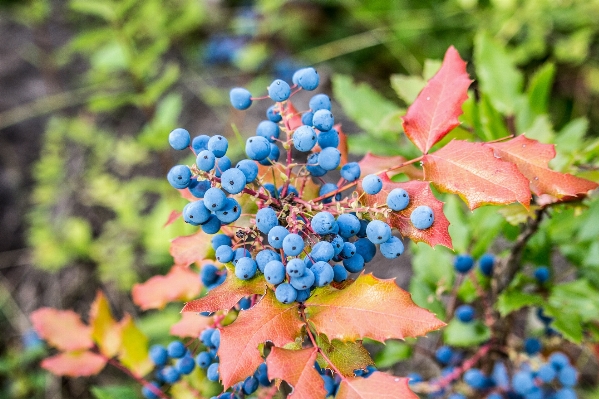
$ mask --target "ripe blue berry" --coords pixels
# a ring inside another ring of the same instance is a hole
[[[373,195],[378,194],[381,190],[383,186],[382,181],[380,177],[374,174],[371,174],[364,177],[362,181],[362,187],[364,191],[368,194]]]
[[[534,386],[534,381],[532,375],[529,371],[517,371],[512,378],[512,386],[515,392],[519,394],[524,395],[528,393]]]
[[[360,221],[355,215],[351,214],[343,214],[338,216],[337,221],[339,228],[339,235],[344,238],[348,238],[352,237],[356,235],[360,229]]]
[[[247,90],[243,88],[233,88],[230,92],[230,101],[233,107],[239,110],[244,110],[249,108],[252,104],[251,93]]]
[[[366,263],[370,262],[376,254],[376,246],[367,238],[361,238],[354,242],[356,249],[356,253],[361,255]]]
[[[536,268],[534,272],[534,276],[537,281],[542,284],[549,280],[550,274],[549,269],[545,266],[541,266]]]
[[[389,240],[391,236],[391,230],[390,226],[386,223],[378,220],[372,220],[368,225],[366,229],[367,238],[374,244],[381,244]]]
[[[469,305],[461,305],[456,309],[455,314],[458,319],[462,322],[467,323],[471,322],[474,319],[475,313],[474,309]]]
[[[331,129],[328,131],[321,131],[318,135],[317,140],[319,145],[322,149],[326,148],[331,147],[337,148],[339,144],[339,134],[336,129]]]
[[[259,210],[256,214],[256,225],[261,232],[267,235],[271,229],[279,224],[276,212],[270,207],[266,207]]]
[[[560,370],[557,377],[559,382],[564,387],[573,387],[576,383],[578,376],[578,372],[573,366],[567,365]]]
[[[350,258],[356,254],[356,247],[353,243],[349,242],[344,242],[342,246],[342,250],[341,250],[340,254],[342,258],[346,259]]]
[[[221,179],[221,185],[223,189],[231,194],[237,194],[241,192],[245,188],[246,182],[246,177],[244,173],[240,169],[236,168],[232,168],[227,170],[222,174]]]
[[[338,188],[335,184],[331,183],[327,183],[323,185],[322,185],[319,190],[319,196],[322,196],[335,191],[339,189]],[[328,197],[321,202],[325,203],[329,203],[333,201],[333,197]],[[341,193],[338,193],[334,195],[334,200],[340,200],[341,198]]]
[[[538,353],[541,350],[542,346],[541,341],[536,338],[527,338],[524,342],[524,348],[525,352],[529,355],[533,355]]]
[[[174,358],[180,358],[184,356],[186,352],[186,348],[185,347],[181,341],[173,341],[168,345],[167,350],[169,357]]]
[[[215,135],[210,138],[207,145],[208,150],[212,151],[217,158],[221,158],[226,154],[228,147],[228,140],[223,136],[219,135]]]
[[[331,103],[330,99],[327,95],[323,94],[318,94],[314,96],[309,100],[309,107],[312,111],[313,112],[323,109],[331,111]]]
[[[220,188],[214,187],[206,191],[203,202],[206,208],[211,211],[217,211],[221,209],[225,206],[226,196],[224,192]]]
[[[334,116],[329,110],[325,109],[321,109],[314,112],[313,119],[313,126],[322,132],[323,131],[328,131],[333,128],[334,122]]]
[[[270,142],[274,142],[274,140],[279,138],[280,131],[279,126],[275,123],[271,121],[261,121],[257,127],[256,131],[256,135],[266,138]]]
[[[493,254],[485,253],[487,254],[482,255],[480,259],[479,260],[479,266],[481,273],[485,275],[486,276],[492,276],[493,272],[493,268],[495,260],[495,258]]]
[[[360,177],[361,172],[359,164],[355,162],[351,162],[346,164],[341,168],[341,175],[346,181],[351,182],[355,181],[356,180]]]
[[[203,200],[199,200],[197,201],[191,202],[185,205],[183,209],[183,218],[185,222],[197,226],[206,222],[207,222],[211,215],[209,210],[206,208]]]
[[[347,270],[348,272],[352,273],[356,273],[361,271],[364,269],[365,263],[364,258],[358,253],[357,253],[352,256],[348,258],[343,260],[343,265]]]
[[[570,364],[569,360],[567,356],[561,352],[555,352],[550,355],[549,359],[549,363],[557,370],[561,370],[561,369],[566,366]]]
[[[221,222],[218,217],[214,214],[212,214],[206,222],[201,225],[202,230],[207,234],[213,234],[217,233],[220,229],[221,225]]]
[[[312,126],[313,116],[313,112],[308,111],[303,114],[301,120],[302,124],[305,125]]]
[[[431,227],[434,221],[434,215],[433,211],[430,207],[426,206],[419,206],[410,214],[410,219],[414,227],[421,230],[427,229]]]
[[[153,381],[149,384],[147,384],[143,386],[142,391],[142,396],[146,399],[158,399],[159,397],[155,392],[155,390],[160,390],[159,386],[159,382]],[[152,386],[156,389],[154,390],[149,386]]]
[[[269,143],[269,145],[270,151],[268,156],[264,159],[258,162],[262,165],[268,166],[273,164],[278,161],[278,160],[280,156],[280,151],[278,147],[275,143]]]
[[[404,250],[404,246],[401,240],[397,237],[391,235],[390,239],[380,245],[380,249],[381,253],[385,258],[389,259],[393,259],[398,257],[402,254]]]
[[[198,180],[192,178],[190,183],[188,187],[189,191],[194,197],[199,198],[203,198],[204,196],[206,191],[210,188],[211,188],[211,182],[208,180],[202,180],[198,181]]]
[[[303,276],[304,272],[305,274],[306,266],[303,260],[298,258],[293,258],[287,262],[286,268],[286,272],[291,278]]]
[[[296,149],[302,152],[307,152],[311,150],[315,145],[317,141],[317,137],[316,133],[312,127],[306,125],[302,125],[295,130],[292,138],[294,146]]]
[[[271,228],[268,234],[268,241],[271,246],[276,249],[281,249],[283,245],[283,241],[285,237],[290,233],[285,227],[281,226],[275,226]]]
[[[206,135],[200,135],[193,138],[191,145],[193,150],[195,154],[197,154],[202,151],[207,149],[207,144],[210,138],[210,136]]]
[[[246,159],[239,161],[236,167],[243,172],[246,178],[246,183],[250,183],[254,181],[258,174],[258,167],[254,161]]]
[[[408,206],[410,199],[409,195],[406,190],[400,188],[396,188],[389,192],[386,200],[388,207],[394,211],[399,211],[404,210]]]
[[[201,269],[200,276],[202,283],[206,286],[212,285],[218,280],[219,276],[219,269],[215,265],[209,264],[204,264]]]
[[[334,249],[332,244],[326,241],[320,241],[313,246],[310,254],[311,258],[315,261],[324,261],[326,262],[332,259],[334,255]]]
[[[182,128],[177,128],[170,132],[168,140],[172,148],[176,150],[183,150],[189,146],[191,141],[190,135],[188,131]]]
[[[557,374],[554,368],[549,364],[543,364],[539,369],[537,372],[536,377],[540,379],[542,381],[546,383],[550,383],[553,381]]]
[[[319,287],[325,286],[331,283],[334,277],[334,273],[333,269],[329,263],[320,261],[315,263],[310,270],[314,273],[315,281],[315,285]]]
[[[252,304],[251,302],[252,302],[250,297],[244,297],[239,300],[238,305],[240,310],[246,310],[250,308]]]
[[[213,249],[216,250],[222,245],[226,245],[230,246],[232,245],[232,241],[230,237],[225,234],[218,234],[214,236],[213,236],[211,240],[211,244]]]
[[[328,171],[319,166],[319,153],[313,153],[308,156],[306,168],[311,175],[315,177],[317,177],[324,176],[327,172]]]
[[[245,149],[248,158],[255,160],[260,161],[266,158],[270,153],[271,147],[270,143],[267,138],[260,136],[254,136],[247,139]]]
[[[213,357],[209,352],[205,351],[201,352],[200,352],[196,358],[196,361],[199,367],[203,369],[207,369],[212,362],[214,358]]]
[[[471,387],[475,389],[484,389],[487,385],[487,377],[478,369],[473,368],[466,371],[463,378],[465,383]]]
[[[274,251],[273,251],[269,249],[265,249],[257,253],[255,259],[257,264],[260,271],[264,272],[266,264],[273,260],[277,260],[280,261],[281,259],[280,255]]]
[[[252,278],[256,273],[257,269],[257,265],[254,259],[247,257],[239,259],[236,265],[235,269],[235,273],[238,278],[242,280],[248,280]]]
[[[342,282],[346,280],[348,276],[348,273],[346,269],[343,265],[337,264],[333,266],[333,269],[334,275],[333,280],[336,282]]]
[[[176,364],[176,367],[180,374],[187,375],[191,373],[195,367],[195,362],[192,356],[184,356],[184,357],[178,360]]]
[[[453,350],[448,346],[441,346],[436,350],[435,355],[437,361],[443,365],[448,365],[450,362],[453,356]]]
[[[221,333],[219,329],[215,329],[211,335],[210,339],[211,347],[215,349],[218,349],[220,345],[220,343]]]
[[[176,165],[171,168],[167,175],[167,179],[171,186],[177,189],[183,189],[188,187],[191,181],[191,171],[188,166],[182,165]]]
[[[286,304],[294,302],[297,297],[297,292],[295,288],[288,283],[279,284],[275,290],[275,296],[278,301],[282,303]]]
[[[150,349],[149,354],[150,358],[155,365],[158,366],[164,366],[166,363],[168,359],[168,354],[167,350],[164,346],[160,345],[153,345]]]
[[[296,302],[303,302],[307,300],[310,296],[311,294],[310,289],[297,290],[296,288],[297,292]]]
[[[311,226],[315,233],[322,235],[329,234],[333,232],[334,226],[336,223],[334,216],[331,213],[324,211],[318,213],[312,218],[311,222]]]
[[[275,285],[282,283],[285,279],[286,275],[285,276],[286,269],[282,262],[278,260],[272,260],[268,262],[264,268],[264,275],[267,281],[272,284]]]
[[[227,170],[231,167],[231,162],[229,158],[225,156],[221,156],[223,157],[217,159],[215,165],[215,173],[216,177],[221,177],[222,173]]]
[[[334,170],[339,166],[341,159],[341,155],[340,151],[336,148],[332,147],[325,147],[319,154],[319,159],[318,157],[320,167],[328,171]]]
[[[235,253],[233,261],[234,265],[237,265],[238,261],[243,258],[250,257],[251,257],[251,254],[247,249],[243,248],[239,248],[235,250]]]
[[[274,101],[279,102],[287,100],[289,97],[291,92],[289,84],[282,80],[278,79],[272,82],[268,88],[268,94],[270,98]]]
[[[250,376],[246,378],[246,379],[243,383],[243,387],[242,389],[245,395],[250,395],[255,392],[258,388],[259,384],[259,382],[257,378],[253,376]]]
[[[217,363],[213,363],[208,367],[207,372],[207,376],[208,380],[215,382],[219,380],[219,374],[218,370],[219,364],[217,361]]]
[[[215,165],[216,158],[213,152],[208,150],[201,150],[197,156],[196,160],[196,164],[200,170],[207,172],[213,169]]]
[[[317,72],[314,68],[308,67],[309,68],[304,68],[297,71],[294,75],[296,79],[295,83],[303,89],[306,90],[311,91],[317,88],[319,84],[319,76]]]
[[[315,281],[315,275],[311,268],[305,268],[303,275],[299,276],[295,276],[291,277],[290,282],[291,286],[297,290],[297,291],[308,290],[311,288]]]
[[[472,268],[474,264],[474,260],[473,259],[470,255],[466,254],[461,254],[457,256],[456,256],[454,260],[454,267],[457,272],[464,274],[468,273]]]
[[[281,121],[282,119],[281,113],[275,110],[275,104],[267,109],[266,114],[267,118],[272,122],[277,123]]]
[[[304,242],[302,237],[298,234],[294,233],[290,233],[284,238],[282,247],[284,252],[287,256],[297,256],[303,251],[304,247]]]

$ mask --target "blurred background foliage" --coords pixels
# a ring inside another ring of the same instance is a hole
[[[0,397],[43,397],[49,386],[66,397],[89,397],[81,382],[47,384],[30,361],[43,352],[37,342],[27,341],[27,312],[44,305],[85,309],[99,286],[109,291],[117,310],[135,312],[126,294],[133,284],[166,271],[172,265],[168,239],[194,231],[180,222],[163,228],[171,209],[180,209],[185,202],[163,179],[180,155],[169,149],[165,138],[174,127],[183,126],[193,134],[233,134],[233,125],[249,136],[256,122],[229,107],[227,90],[240,84],[260,94],[274,77],[289,79],[297,67],[315,65],[325,80],[323,91],[333,95],[344,115],[344,130],[350,134],[350,148],[355,158],[368,151],[386,155],[415,156],[415,147],[403,136],[399,117],[439,66],[444,53],[451,44],[459,50],[475,80],[460,127],[448,136],[492,140],[516,133],[557,145],[558,156],[551,165],[556,169],[598,181],[599,177],[599,0],[252,0],[64,0],[0,1],[0,31],[6,39],[0,48],[0,92],[8,93],[0,101],[0,146],[2,153],[2,216],[15,222],[4,224],[0,243],[2,318],[7,327],[1,339]],[[599,292],[599,198],[580,205],[556,210],[527,248],[524,261],[533,265],[550,264],[556,256],[568,261],[564,272],[582,277],[594,296]],[[526,215],[522,209],[507,209],[502,215],[487,207],[468,213],[461,202],[447,196],[446,210],[457,251],[479,255],[506,247],[496,243],[513,241]],[[411,290],[417,303],[443,315],[438,293],[452,288],[451,252],[414,245]],[[162,319],[150,314],[144,321],[147,334],[158,340],[167,335]],[[472,287],[465,280],[460,291],[465,301]],[[596,320],[578,313],[580,323]],[[475,341],[485,332],[473,332]]]

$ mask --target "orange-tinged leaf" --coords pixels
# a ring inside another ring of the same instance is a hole
[[[410,201],[408,207],[402,211],[390,213],[387,222],[391,227],[397,228],[402,236],[408,237],[415,242],[424,242],[431,246],[442,245],[452,249],[452,241],[448,229],[450,224],[443,212],[443,202],[438,200],[431,191],[430,187],[430,183],[416,180],[399,183],[392,182],[384,173],[380,175],[383,184],[383,188],[377,195],[363,195],[362,201],[371,206],[385,204],[388,193],[395,188],[401,188],[407,191],[410,197]],[[435,217],[434,223],[430,228],[422,230],[415,228],[412,224],[410,218],[412,211],[422,205],[428,206],[433,210]],[[363,192],[360,184],[357,191]]]
[[[352,340],[358,340],[366,337],[383,342],[387,339],[394,338],[403,339],[407,337],[417,337],[442,327],[446,324],[437,319],[434,314],[414,304],[409,293],[397,286],[394,280],[381,280],[370,274],[361,274],[353,284],[340,291],[330,286],[316,289],[310,298],[305,302],[307,319],[313,323],[317,331],[326,335],[329,339]]]
[[[175,266],[164,276],[155,276],[151,278],[144,283],[139,284],[135,284],[132,290],[133,302],[144,310],[151,309],[162,309],[167,303],[175,301],[186,301],[198,295],[201,288],[200,280],[197,274],[187,268]]]
[[[466,71],[466,63],[461,58],[456,49],[452,46],[447,50],[440,70],[429,80],[412,105],[408,109],[407,114],[402,118],[404,130],[407,136],[422,152],[426,153],[450,131],[459,125],[458,117],[462,114],[462,105],[468,97],[467,91],[471,81]]]
[[[359,162],[362,177],[363,177],[369,174],[377,174],[380,172],[404,163],[407,160],[401,156],[379,156],[368,152]],[[404,173],[412,179],[420,180],[424,177],[422,171],[413,165],[408,165],[386,173],[391,176],[401,173]]]
[[[531,190],[538,196],[546,194],[559,198],[566,197],[575,197],[585,193],[598,187],[597,183],[568,174],[557,172],[549,169],[548,165],[550,160],[555,157],[555,152],[554,145],[544,144],[521,135],[511,140],[495,143],[490,143],[486,144],[495,150],[496,154],[506,161],[514,163],[520,171],[530,182]]]
[[[110,358],[116,355],[121,344],[121,329],[119,323],[113,318],[108,301],[102,291],[98,291],[95,299],[91,306],[90,315],[90,324],[92,331],[91,335],[100,350],[101,353]]]
[[[59,310],[52,308],[44,307],[33,312],[30,317],[32,323],[34,328],[40,337],[56,348],[67,351],[91,348],[94,344],[91,336],[92,330],[82,322],[78,314],[70,310]]]
[[[342,380],[335,397],[337,399],[418,399],[418,396],[411,391],[408,386],[408,379],[394,376],[380,372],[375,372],[367,378],[349,378]]]
[[[170,329],[170,335],[181,337],[192,337],[197,338],[201,332],[212,325],[214,321],[212,317],[208,317],[202,316],[194,313],[188,312],[190,313],[182,313],[182,317],[180,321],[172,325]]]
[[[335,339],[330,342],[324,333],[316,336],[317,345],[320,349],[327,356],[328,361],[322,356],[318,356],[317,360],[321,368],[330,368],[329,361],[335,366],[336,370],[340,372],[343,376],[354,376],[355,369],[364,369],[369,365],[374,365],[369,353],[363,345],[361,341],[350,341],[346,342]]]
[[[326,394],[324,387],[324,382],[322,378],[316,370],[314,365],[317,354],[317,348],[310,348],[298,350],[292,350],[275,347],[274,346],[266,360],[269,379],[279,378],[286,381],[293,387],[293,391],[288,398],[299,399],[325,398]]]
[[[263,360],[257,345],[270,341],[276,346],[281,347],[295,340],[300,334],[302,322],[299,316],[297,304],[285,305],[279,302],[272,291],[268,290],[264,297],[253,307],[240,313],[235,322],[221,329],[221,340],[218,354],[220,361],[219,373],[225,389],[242,380],[253,373]]]
[[[289,116],[285,122],[285,125],[290,129],[288,130],[293,131],[303,124],[301,120],[301,115],[297,110],[291,101],[287,101],[287,115],[290,115]]]
[[[348,161],[348,152],[349,152],[347,139],[347,135],[342,131],[341,124],[337,124],[333,127],[338,131],[339,135],[339,143],[338,147],[337,147],[341,154],[341,159],[340,163],[341,165],[345,165]]]
[[[453,140],[445,146],[432,154],[424,155],[423,164],[425,179],[431,181],[438,188],[443,191],[457,194],[465,200],[471,210],[485,204],[509,204],[517,201],[528,208],[531,196],[528,179],[519,171],[516,165],[496,157],[491,148],[481,143],[475,143],[458,140]]]
[[[226,310],[230,309],[238,303],[241,298],[254,294],[264,294],[266,290],[266,283],[261,274],[249,280],[241,280],[234,275],[233,269],[230,269],[224,282],[220,285],[209,291],[207,295],[203,297],[187,303],[183,307],[182,312],[215,312],[219,310]]]
[[[132,372],[136,376],[141,377],[145,375],[153,369],[154,365],[150,359],[148,353],[148,339],[137,327],[130,316],[126,315],[121,322],[122,341],[118,356],[120,362]]]
[[[205,258],[211,244],[211,237],[201,230],[194,234],[187,236],[181,236],[176,238],[171,241],[170,251],[171,257],[172,255],[177,266],[187,267],[194,263],[200,264]]]
[[[189,200],[191,202],[199,200],[200,199],[196,197],[186,188],[187,189],[182,189],[178,190],[180,193],[182,198]]]
[[[168,226],[174,222],[179,218],[181,217],[182,213],[182,212],[174,210],[172,210],[167,220],[163,226],[163,227],[167,227]]]
[[[106,366],[107,359],[100,355],[87,351],[72,351],[58,354],[54,356],[44,359],[41,363],[41,367],[56,375],[73,377],[90,376],[97,374]]]

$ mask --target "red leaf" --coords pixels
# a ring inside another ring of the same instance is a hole
[[[287,397],[295,399],[302,399],[323,398],[327,395],[324,386],[324,382],[322,378],[315,368],[314,365],[317,354],[317,348],[310,348],[298,350],[291,350],[275,347],[273,347],[266,361],[267,365],[269,379],[278,378],[287,381],[293,388],[293,392]]]
[[[203,297],[187,303],[183,307],[182,312],[215,312],[219,310],[226,310],[230,309],[238,303],[241,298],[254,294],[264,294],[266,290],[266,284],[263,276],[257,276],[249,280],[244,281],[235,276],[233,270],[229,270],[225,281],[220,285],[209,291],[207,295]]]
[[[144,310],[151,309],[159,309],[164,307],[167,303],[175,301],[183,301],[191,299],[199,294],[201,287],[200,280],[197,274],[186,268],[174,266],[166,276],[155,276],[141,284],[135,284],[132,290],[133,302]]]
[[[466,63],[461,58],[456,49],[452,46],[447,50],[441,68],[429,81],[413,103],[408,109],[407,114],[402,118],[404,131],[408,137],[423,153],[427,153],[433,145],[440,141],[445,135],[459,124],[458,118],[462,113],[462,105],[468,97],[467,91],[471,81],[466,71]]]
[[[171,326],[170,331],[170,335],[181,337],[190,337],[197,338],[201,332],[212,325],[214,321],[213,321],[212,317],[206,317],[193,313],[182,313],[182,319],[178,322]]]
[[[367,378],[349,378],[342,380],[335,397],[337,399],[418,399],[418,396],[411,391],[408,386],[408,379],[397,377],[381,372],[375,372]]]
[[[182,198],[189,200],[191,202],[199,200],[200,199],[191,194],[191,192],[186,188],[187,189],[182,189],[178,190],[180,193]]]
[[[359,162],[361,172],[361,176],[365,176],[369,174],[377,174],[383,171],[401,164],[407,160],[401,156],[390,156],[390,157],[374,155],[369,152]],[[421,170],[412,165],[408,165],[401,168],[395,169],[387,173],[389,176],[393,176],[397,174],[403,173],[410,177],[411,179],[422,180],[423,174]]]
[[[204,259],[211,245],[211,237],[201,230],[194,234],[189,236],[181,236],[172,240],[170,248],[170,254],[173,256],[176,266],[180,266],[187,267],[194,263],[200,264]]]
[[[103,369],[107,361],[103,356],[87,351],[78,351],[76,352],[66,352],[44,359],[41,363],[41,367],[56,375],[73,377],[90,376],[97,374]]]
[[[342,131],[341,124],[337,124],[333,127],[338,131],[339,135],[339,143],[338,147],[337,147],[341,154],[341,160],[340,164],[345,165],[348,161],[348,152],[349,152],[347,139],[347,135]]]
[[[475,143],[458,140],[454,140],[433,154],[425,155],[423,159],[424,178],[433,182],[440,190],[460,195],[472,210],[484,204],[509,204],[517,201],[528,208],[531,196],[528,179],[523,175],[514,164],[495,157],[491,148],[481,143]]]
[[[504,160],[515,164],[523,175],[530,181],[531,190],[538,196],[548,194],[558,198],[567,197],[574,197],[585,193],[598,187],[597,183],[568,174],[565,174],[551,170],[548,168],[549,161],[555,157],[555,152],[554,145],[544,144],[532,139],[526,138],[523,134],[513,139],[508,141],[497,143],[490,143],[486,144],[494,149],[498,155]]]
[[[303,124],[301,120],[301,115],[297,110],[291,101],[287,101],[287,115],[289,115],[288,120],[284,121],[286,125],[290,131],[293,131]]]
[[[403,339],[407,337],[416,337],[442,327],[446,324],[437,319],[434,314],[414,304],[409,293],[398,287],[394,280],[381,280],[370,274],[361,274],[353,284],[340,291],[330,286],[317,289],[305,303],[308,320],[313,323],[317,331],[326,335],[329,339],[352,340],[362,339],[366,337],[383,342],[387,339],[394,338]]]
[[[181,217],[182,213],[182,212],[174,210],[172,210],[167,220],[163,226],[163,227],[167,227],[168,226],[174,222],[179,218]]]
[[[438,200],[433,194],[431,190],[428,182],[414,180],[401,183],[391,182],[385,173],[380,175],[383,182],[383,188],[377,195],[363,195],[363,201],[370,206],[386,203],[386,199],[389,192],[395,188],[402,188],[407,191],[410,197],[410,202],[407,208],[398,212],[391,212],[386,222],[392,227],[397,228],[402,236],[408,237],[415,242],[424,242],[431,246],[442,245],[452,249],[452,242],[448,231],[449,223],[443,212],[443,202]],[[411,224],[410,217],[412,211],[422,205],[429,206],[434,211],[435,219],[433,224],[430,228],[423,230],[417,229]],[[358,191],[363,192],[360,184]]]
[[[220,361],[219,373],[225,390],[229,387],[252,374],[263,361],[257,345],[270,341],[276,346],[281,347],[295,340],[300,334],[302,323],[299,317],[297,304],[291,305],[285,305],[277,301],[273,292],[268,290],[262,300],[248,310],[241,312],[235,322],[221,329],[221,341],[218,353]]]
[[[94,345],[91,337],[92,330],[82,322],[78,314],[70,310],[60,310],[45,307],[37,310],[32,313],[30,318],[34,328],[42,339],[46,340],[53,346],[59,349],[68,351],[91,348]]]

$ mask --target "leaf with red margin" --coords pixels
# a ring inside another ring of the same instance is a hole
[[[42,360],[41,367],[56,375],[73,377],[90,376],[97,374],[104,368],[107,362],[107,359],[100,355],[87,351],[73,351],[58,354],[54,356]]]
[[[409,389],[408,382],[408,378],[403,378],[394,376],[380,372],[375,372],[367,378],[347,378],[341,381],[339,388],[335,397],[337,399],[418,399],[418,396]]]
[[[324,386],[324,381],[314,366],[315,360],[318,352],[316,348],[310,348],[298,350],[292,350],[275,347],[274,346],[266,360],[269,380],[277,378],[284,380],[293,387],[293,392],[287,397],[295,399],[304,399],[323,398],[327,395]]]
[[[238,303],[241,298],[255,294],[264,294],[266,290],[266,282],[261,274],[249,280],[242,280],[236,277],[233,268],[228,270],[226,279],[222,284],[212,289],[206,296],[189,302],[184,305],[182,312],[215,312],[221,310],[229,310]]]
[[[468,98],[467,90],[472,81],[466,71],[466,62],[462,60],[456,49],[452,46],[447,50],[440,70],[429,80],[412,105],[408,109],[407,114],[402,118],[404,131],[409,139],[424,153],[428,153],[432,146],[438,142],[449,132],[460,124],[458,117],[463,113],[462,105]]]
[[[287,101],[287,115],[289,115],[288,119],[285,122],[286,126],[288,127],[290,131],[293,131],[303,124],[301,120],[301,115],[297,110],[291,101]]]
[[[166,227],[173,223],[182,216],[182,212],[174,210],[172,210],[167,220],[163,226],[164,227]]]
[[[383,184],[383,188],[377,195],[363,195],[362,200],[364,203],[370,206],[385,204],[388,193],[395,188],[401,188],[407,191],[410,197],[410,201],[408,207],[402,211],[390,213],[387,222],[391,227],[397,228],[402,236],[408,237],[415,242],[424,242],[433,247],[436,245],[442,245],[452,249],[452,241],[448,229],[450,224],[443,212],[443,202],[438,200],[431,191],[429,183],[415,180],[399,183],[392,182],[385,174],[380,175]],[[412,211],[422,205],[428,206],[433,210],[435,217],[433,225],[427,229],[418,229],[413,226],[410,219]],[[358,189],[359,193],[364,193],[360,183]]]
[[[530,182],[531,190],[538,196],[548,194],[558,198],[567,197],[576,197],[598,187],[597,183],[568,174],[557,172],[549,169],[549,161],[555,157],[555,150],[554,145],[544,144],[521,135],[511,140],[495,143],[489,143],[485,144],[495,150],[496,154],[506,161],[514,163],[520,171]]]
[[[163,276],[155,276],[151,278],[144,283],[134,285],[132,291],[133,302],[144,310],[153,309],[162,309],[167,303],[175,301],[185,301],[195,297],[200,293],[201,287],[200,279],[196,273],[184,267],[173,266],[167,275]]]
[[[379,156],[368,152],[358,163],[360,166],[361,176],[365,176],[369,174],[377,174],[383,171],[406,162],[405,158],[401,156]],[[390,177],[401,173],[404,173],[412,179],[421,180],[423,179],[423,172],[411,164],[401,168],[395,169],[387,173]]]
[[[170,335],[177,336],[182,338],[189,337],[197,338],[202,331],[213,325],[214,321],[212,317],[206,317],[190,312],[181,314],[182,317],[180,321],[172,325],[170,329]]]
[[[414,304],[409,293],[398,287],[394,280],[382,280],[375,277],[371,274],[361,274],[353,284],[340,291],[329,286],[316,289],[312,295],[305,303],[305,310],[307,318],[315,327],[316,331],[324,334],[330,339],[337,339],[345,341],[361,339],[367,337],[382,342],[391,338],[403,339],[407,337],[416,337],[445,326],[433,313]]]
[[[94,344],[91,336],[92,332],[91,328],[83,324],[78,314],[70,310],[59,310],[52,308],[45,307],[36,310],[29,316],[34,328],[40,337],[45,340],[51,345],[59,349],[69,351],[91,348]]]
[[[95,299],[91,306],[89,321],[92,331],[91,336],[96,343],[102,354],[109,358],[111,358],[116,355],[121,344],[121,329],[119,323],[113,318],[108,301],[102,291],[98,291]]]
[[[281,347],[295,340],[299,335],[303,324],[298,313],[298,304],[284,305],[276,299],[273,292],[268,290],[260,302],[251,308],[240,313],[237,319],[231,324],[221,329],[221,339],[218,354],[220,360],[219,373],[225,390],[229,387],[251,375],[263,361],[257,345],[270,341],[276,346]]]
[[[509,204],[517,201],[528,208],[530,203],[531,196],[529,180],[520,172],[515,164],[495,157],[493,149],[481,143],[476,143],[459,140],[453,140],[445,146],[432,154],[425,155],[423,159],[423,166],[425,179],[431,181],[439,190],[456,194],[463,198],[471,210],[485,204]]]
[[[173,256],[176,266],[187,267],[194,263],[200,264],[205,258],[211,245],[211,237],[201,230],[194,234],[187,236],[181,236],[171,240],[170,251],[171,256]]]

